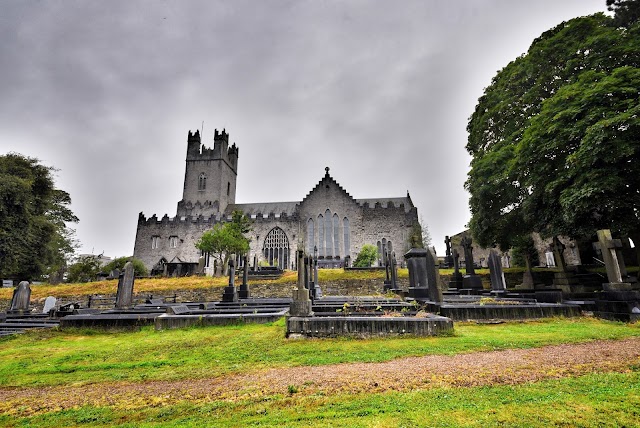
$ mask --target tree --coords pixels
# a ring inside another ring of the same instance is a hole
[[[534,41],[527,53],[513,61],[497,74],[479,101],[468,125],[469,137],[467,149],[473,158],[466,186],[470,193],[471,231],[479,244],[486,247],[497,245],[504,250],[515,245],[534,230],[545,236],[561,234],[578,237],[601,227],[623,229],[623,223],[637,229],[637,214],[628,208],[637,205],[637,166],[630,166],[637,152],[632,136],[637,134],[637,117],[632,103],[638,104],[637,89],[634,97],[635,72],[640,64],[640,24],[619,28],[613,19],[601,14],[569,20],[546,32]],[[603,209],[616,212],[603,216],[598,213]]]
[[[148,272],[143,262],[140,260],[133,257],[119,257],[114,259],[100,269],[104,272],[110,272],[116,269],[118,269],[121,273],[124,269],[124,265],[131,260],[134,270],[134,276],[147,276]]]
[[[0,277],[27,280],[39,279],[47,272],[47,268],[58,264],[67,259],[73,245],[72,236],[66,225],[67,222],[76,222],[79,220],[68,207],[72,201],[66,192],[55,188],[52,174],[55,169],[41,165],[37,159],[25,157],[19,154],[11,153],[0,157]]]
[[[354,263],[354,267],[370,267],[378,257],[378,250],[376,246],[369,244],[364,244],[361,250],[358,254]]]
[[[421,214],[420,219],[421,220],[419,220],[421,232],[421,239],[422,247],[420,248],[427,248],[431,247],[432,243],[432,239],[429,231],[428,226]]]
[[[216,224],[213,229],[205,232],[196,244],[196,247],[202,251],[209,253],[219,260],[226,271],[226,267],[232,254],[240,255],[245,254],[249,251],[249,240],[243,235],[251,230],[251,222],[249,218],[240,211],[233,211],[231,222]]]
[[[95,281],[97,275],[101,269],[100,262],[98,258],[92,255],[80,256],[74,263],[70,265],[68,269],[67,282],[72,283],[83,283]]]
[[[609,11],[614,11],[614,20],[617,25],[627,27],[639,21],[640,19],[640,0],[607,0],[606,3]]]

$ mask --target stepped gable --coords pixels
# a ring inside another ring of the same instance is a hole
[[[310,196],[312,194],[317,191],[320,187],[329,183],[335,184],[338,189],[343,192],[344,195],[355,203],[358,203],[357,200],[350,195],[329,173],[329,167],[325,167],[325,175],[318,183],[304,198],[298,205],[303,204]]]
[[[272,202],[268,203],[258,203],[232,204],[228,205],[225,211],[225,216],[230,216],[233,211],[239,210],[249,217],[256,216],[256,218],[262,218],[262,214],[269,216],[274,215],[281,215],[292,216],[295,212],[298,202]]]

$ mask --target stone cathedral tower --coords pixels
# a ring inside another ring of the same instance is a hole
[[[177,217],[183,217],[190,216],[195,217],[202,216],[206,217],[223,213],[228,205],[235,204],[238,155],[238,149],[235,144],[229,147],[228,134],[224,130],[219,134],[217,128],[214,133],[214,146],[211,150],[202,144],[199,130],[192,134],[190,130],[188,136],[183,198],[177,205]]]

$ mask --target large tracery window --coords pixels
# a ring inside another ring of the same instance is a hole
[[[318,223],[317,221],[318,229],[318,253],[319,257],[325,257],[325,248],[324,243],[325,245],[324,230],[324,219],[321,213],[319,216],[318,214]]]
[[[328,208],[325,212],[325,228],[324,232],[325,238],[325,258],[332,258],[333,248],[332,241],[333,241],[331,212]]]
[[[205,190],[206,188],[206,183],[207,177],[205,173],[201,173],[199,176],[198,183],[198,190]]]
[[[263,250],[263,254],[270,266],[276,266],[282,269],[286,269],[290,260],[289,241],[284,231],[278,227],[274,227],[267,235],[264,241]]]

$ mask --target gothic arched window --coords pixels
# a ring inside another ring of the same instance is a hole
[[[206,183],[207,177],[205,173],[201,173],[199,176],[198,183],[198,190],[205,190],[206,188]]]
[[[326,258],[331,258],[333,251],[333,245],[332,223],[331,212],[328,208],[325,212],[325,229],[324,233],[325,237],[325,254]]]
[[[309,254],[313,254],[313,251],[315,243],[315,239],[314,222],[312,218],[309,218],[307,222],[307,253]]]
[[[334,256],[339,259],[340,252],[339,243],[340,239],[339,232],[339,219],[338,215],[334,213],[333,218],[333,229],[334,251]]]
[[[319,257],[324,257],[325,255],[325,251],[324,224],[324,219],[321,213],[318,217],[317,226],[318,224],[318,253]]]
[[[344,241],[344,247],[345,253],[344,251],[345,256],[350,255],[350,228],[349,221],[347,217],[344,217],[343,221]]]
[[[282,269],[286,269],[290,259],[289,242],[285,232],[280,227],[274,227],[267,235],[264,241],[263,248],[263,253],[270,266],[276,266]]]

